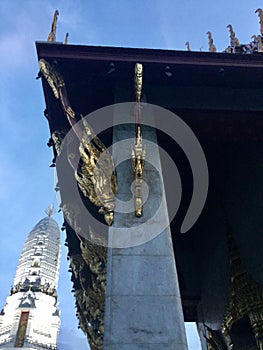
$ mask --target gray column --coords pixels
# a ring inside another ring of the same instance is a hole
[[[147,142],[147,158],[154,166],[146,162],[143,178],[148,185],[149,191],[142,218],[137,218],[133,213],[118,213],[125,205],[117,201],[115,219],[109,233],[113,246],[120,244],[129,247],[125,248],[109,248],[107,282],[105,320],[104,350],[187,350],[187,345],[179,287],[170,230],[169,226],[153,239],[151,234],[163,226],[167,225],[168,215],[165,197],[163,190],[162,173],[158,148],[156,140],[156,132],[153,128],[143,127],[143,138],[152,142]],[[116,142],[134,137],[134,125],[119,125],[114,128],[113,145],[113,155],[116,165],[122,159],[127,159],[117,167],[118,187],[118,197],[120,201],[131,201],[131,192],[130,187],[134,177],[130,157],[130,147],[131,141],[125,142],[122,146]],[[114,115],[115,121],[122,118],[122,113],[117,107]],[[144,237],[146,242],[136,246],[132,245]],[[154,221],[148,219],[154,216]]]

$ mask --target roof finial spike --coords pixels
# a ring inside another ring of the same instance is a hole
[[[68,40],[69,34],[67,31],[65,38],[64,44],[68,44]]]
[[[190,44],[188,40],[185,45],[187,46],[187,51],[191,51]]]
[[[260,19],[260,23],[259,21],[260,25],[260,31],[262,36],[263,34],[263,10],[260,8],[258,8],[255,12],[256,14],[257,12]]]
[[[210,31],[207,32],[209,43],[209,52],[214,52],[215,54],[216,50],[216,46],[213,44],[213,40],[212,35]]]
[[[56,31],[57,19],[59,14],[58,10],[55,10],[52,24],[51,29],[51,31],[48,37],[48,42],[55,42],[56,40]]]
[[[262,54],[263,50],[263,46],[262,37],[263,36],[259,35],[257,37],[258,48],[258,52],[261,52]]]
[[[235,53],[235,48],[240,45],[238,38],[237,38],[233,29],[233,26],[230,24],[226,27],[229,28],[230,36],[230,46],[232,49],[233,53]]]
[[[53,203],[51,203],[48,209],[45,210],[45,212],[50,218],[54,213],[55,212]]]

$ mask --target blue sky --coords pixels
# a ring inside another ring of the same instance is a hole
[[[57,28],[57,41],[64,41],[65,33],[69,32],[69,44],[78,44],[156,48],[186,50],[185,42],[189,40],[192,50],[199,51],[202,46],[204,52],[208,50],[207,30],[211,31],[218,51],[224,50],[229,45],[229,33],[226,26],[231,23],[241,43],[248,43],[253,34],[259,35],[259,18],[254,12],[259,7],[263,5],[261,0],[198,0],[135,0],[131,1],[125,0],[63,0],[59,1],[27,0],[0,0],[0,61],[1,65],[0,94],[0,159],[1,243],[2,251],[0,257],[0,306],[4,306],[6,297],[10,290],[21,251],[27,234],[44,215],[44,211],[55,198],[53,189],[55,180],[54,168],[49,168],[53,157],[51,150],[46,146],[49,136],[48,125],[43,113],[45,105],[40,81],[35,79],[38,72],[38,66],[34,41],[45,41],[49,34],[54,10],[58,9],[60,13]],[[62,313],[61,349],[70,350],[74,338],[74,348],[81,350],[87,348],[84,337],[76,328],[74,304],[70,291],[71,285],[66,258],[66,251],[63,245],[59,292],[60,306]],[[198,350],[195,338],[191,337],[190,350]],[[57,213],[54,217],[61,226],[62,217]],[[62,243],[66,238],[62,232]]]

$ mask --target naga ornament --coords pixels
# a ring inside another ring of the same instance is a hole
[[[86,119],[80,116],[80,121],[76,119],[76,114],[70,105],[64,80],[60,73],[42,58],[39,62],[40,70],[51,88],[56,98],[59,99],[64,113],[68,121],[79,141],[79,155],[68,151],[68,161],[74,170],[75,177],[78,183],[78,185],[84,196],[88,198],[92,203],[100,208],[99,213],[103,214],[105,220],[108,225],[112,225],[114,218],[115,196],[117,189],[117,182],[115,169],[112,157],[110,153],[96,135]],[[61,139],[62,134],[58,132],[54,132],[52,136],[57,153],[60,153],[63,139]],[[70,144],[66,146],[70,149]]]

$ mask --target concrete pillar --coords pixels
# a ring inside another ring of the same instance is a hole
[[[153,128],[143,127],[143,139],[151,141],[147,146],[147,151],[146,162],[143,177],[149,188],[148,199],[144,206],[143,218],[137,218],[133,212],[127,213],[117,213],[122,206],[121,202],[117,203],[114,223],[109,233],[113,246],[118,245],[118,240],[127,239],[126,243],[127,248],[109,248],[107,282],[105,320],[104,350],[187,350],[187,345],[181,301],[170,230],[169,226],[153,239],[151,235],[157,226],[168,223],[168,215],[165,197],[163,190],[163,184],[160,157],[156,140],[156,133]],[[113,140],[113,157],[116,165],[122,159],[127,159],[117,167],[118,189],[118,197],[120,201],[129,201],[131,197],[130,186],[134,178],[130,156],[130,141],[121,146],[115,142],[134,137],[134,125],[119,125],[114,127]],[[146,242],[137,246],[133,246],[133,238],[140,240],[140,237],[146,237]],[[117,107],[114,115],[115,121],[123,117],[121,112]],[[149,164],[147,160],[154,160],[155,168]],[[154,220],[148,222],[148,217],[156,216]],[[127,228],[132,231],[132,235],[127,235]],[[157,210],[162,201],[161,210]]]

